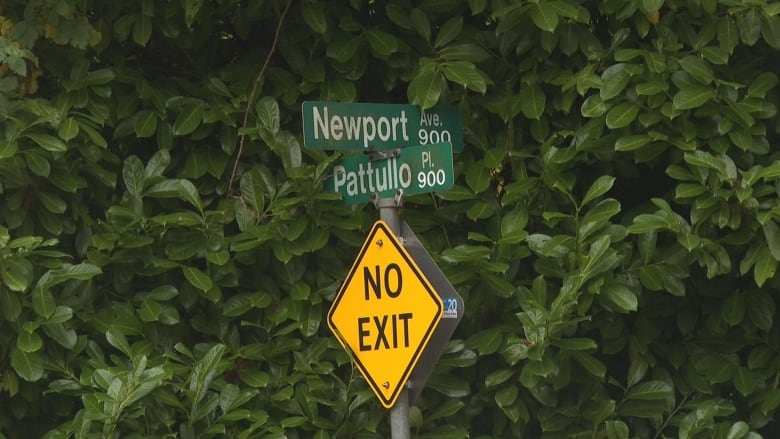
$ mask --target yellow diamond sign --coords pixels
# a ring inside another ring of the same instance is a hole
[[[374,225],[336,296],[328,314],[328,325],[345,349],[352,353],[353,360],[383,405],[389,409],[393,406],[442,317],[443,309],[442,301],[420,269],[386,223],[378,220]]]

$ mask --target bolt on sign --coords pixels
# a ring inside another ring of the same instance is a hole
[[[346,278],[336,295],[327,317],[329,327],[346,350],[351,353],[353,360],[385,408],[391,408],[395,403],[442,318],[443,303],[423,273],[386,223],[380,220],[374,224]]]

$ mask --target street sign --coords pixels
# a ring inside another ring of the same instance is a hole
[[[444,307],[443,317],[410,377],[409,382],[409,405],[414,404],[428,380],[435,366],[445,349],[464,314],[464,301],[435,262],[406,222],[401,222],[401,235],[405,248],[430,282],[437,294],[441,297]]]
[[[336,295],[328,314],[328,325],[345,349],[352,354],[353,360],[385,408],[393,407],[440,321],[444,311],[442,301],[409,254],[386,223],[380,220],[374,224],[347,276]]]
[[[463,148],[462,116],[459,107],[447,106],[435,107],[424,111],[418,106],[401,104],[348,103],[307,101],[302,104],[304,147],[311,149],[336,150],[387,150],[417,145],[445,142],[451,142],[453,152],[460,152]]]
[[[392,198],[400,188],[404,196],[446,190],[453,186],[454,178],[452,152],[450,142],[445,142],[401,149],[397,156],[379,160],[374,160],[368,155],[348,157],[333,167],[333,174],[326,181],[324,185],[325,190],[341,193],[343,202],[350,204],[366,202],[372,200],[372,193],[381,198],[386,197]]]

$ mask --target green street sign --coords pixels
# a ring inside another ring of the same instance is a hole
[[[451,106],[436,107],[423,112],[419,106],[398,104],[348,103],[307,101],[302,104],[304,143],[305,148],[323,150],[367,150],[372,149],[378,151],[444,142],[451,142],[453,152],[460,152],[463,148],[462,120],[460,108]]]
[[[393,198],[400,188],[405,196],[449,189],[454,183],[452,145],[448,142],[443,142],[400,149],[398,155],[388,154],[389,158],[374,160],[368,155],[348,157],[333,167],[333,174],[325,181],[325,190],[340,193],[344,203],[353,204],[371,201],[373,193],[382,198]]]

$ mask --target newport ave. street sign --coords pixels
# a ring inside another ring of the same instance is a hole
[[[383,405],[388,409],[393,406],[441,320],[443,312],[443,303],[429,282],[386,223],[380,220],[375,223],[340,289],[336,295],[327,317],[329,327],[347,351],[351,352],[355,363]]]
[[[377,151],[443,142],[451,142],[453,152],[459,152],[463,150],[462,120],[460,108],[451,106],[436,107],[423,111],[419,106],[400,104],[317,102],[307,101],[302,106],[304,146],[309,149],[332,150],[367,150],[372,149]]]
[[[404,196],[446,190],[453,186],[454,182],[453,162],[451,146],[449,142],[400,149],[398,155],[375,161],[368,155],[348,157],[333,167],[333,174],[325,182],[323,189],[340,193],[345,203],[352,204],[370,201],[375,193],[379,198],[392,197],[401,189]]]

